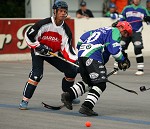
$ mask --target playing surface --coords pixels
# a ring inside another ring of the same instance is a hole
[[[137,91],[139,95],[136,95],[123,90],[111,84],[107,83],[107,88],[99,100],[96,104],[94,110],[99,113],[99,117],[85,117],[78,113],[79,108],[86,97],[86,94],[80,97],[82,103],[78,105],[74,105],[73,110],[71,111],[65,108],[57,111],[49,110],[42,107],[41,102],[43,101],[49,104],[58,106],[62,104],[60,100],[61,88],[61,79],[63,78],[63,74],[58,71],[47,63],[45,63],[45,67],[44,76],[42,80],[39,84],[32,98],[29,103],[29,110],[25,111],[18,110],[18,107],[22,97],[22,93],[25,83],[27,80],[29,72],[31,68],[31,61],[4,62],[0,62],[0,129],[85,129],[85,122],[89,120],[92,124],[91,129],[150,129],[150,90],[144,92],[140,92],[139,88],[144,85],[148,89],[150,86],[150,57],[145,57],[145,72],[144,76],[135,76],[136,68],[135,57],[131,58],[132,65],[130,69],[125,72],[119,71],[119,75],[113,75],[109,77],[109,80],[116,83],[123,87]],[[113,69],[113,59],[110,59],[110,61],[107,65],[108,73]],[[78,75],[75,81],[81,80],[80,76]]]

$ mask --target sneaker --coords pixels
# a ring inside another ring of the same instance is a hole
[[[119,73],[117,71],[113,73],[113,75],[117,75]]]
[[[72,110],[73,109],[72,104],[72,102],[70,98],[70,94],[67,92],[65,92],[61,94],[61,100],[64,104],[66,107],[67,108],[70,110]]]
[[[88,116],[98,116],[98,113],[95,112],[91,109],[90,109],[87,107],[83,105],[82,105],[80,109],[79,108],[79,113],[84,114]]]
[[[118,74],[118,70],[120,69],[117,68],[115,68],[113,69],[117,71],[113,73],[113,75],[117,75]]]
[[[22,100],[19,106],[19,109],[22,110],[27,110],[28,108],[27,109],[28,105],[28,101],[26,101]]]
[[[80,103],[80,99],[77,98],[73,100],[72,103],[73,104],[79,104]]]
[[[143,71],[142,71],[138,71],[134,74],[138,76],[145,74],[144,73]]]

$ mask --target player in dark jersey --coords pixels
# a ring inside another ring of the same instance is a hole
[[[79,41],[77,45],[78,52],[78,56],[80,72],[82,79],[82,81],[80,81],[73,85],[73,87],[69,88],[67,92],[62,93],[61,98],[62,101],[67,108],[71,110],[73,109],[72,104],[72,100],[81,96],[86,92],[89,91],[87,97],[81,107],[79,111],[82,114],[84,114],[88,116],[97,116],[98,114],[92,110],[99,98],[102,93],[106,89],[107,75],[107,71],[105,67],[105,65],[108,61],[111,54],[112,55],[118,63],[119,68],[125,70],[129,68],[130,66],[130,62],[128,59],[126,54],[121,52],[121,47],[120,42],[121,36],[129,37],[132,33],[132,28],[131,26],[128,22],[124,21],[123,22],[119,22],[116,27],[105,27],[94,30],[89,31],[85,33],[81,36]]]
[[[42,78],[43,77],[43,73],[44,61],[48,62],[50,64],[60,71],[61,72],[63,72],[65,77],[62,80],[62,90],[65,92],[67,88],[71,87],[74,83],[75,78],[77,74],[77,67],[74,66],[60,59],[49,54],[49,52],[52,52],[61,56],[67,60],[68,60],[74,63],[77,59],[77,56],[73,47],[72,46],[72,34],[69,27],[68,26],[65,22],[64,20],[65,20],[68,14],[68,6],[66,2],[62,1],[56,1],[53,6],[53,11],[54,15],[52,17],[41,20],[34,24],[25,34],[25,38],[28,45],[31,49],[32,63],[32,69],[29,75],[29,78],[25,85],[23,93],[23,98],[20,104],[19,109],[24,110],[26,110],[28,105],[29,100],[32,96],[38,84]],[[79,100],[74,101],[78,103],[79,103]]]
[[[147,11],[146,8],[141,5],[140,4],[141,0],[133,0],[133,4],[129,5],[124,8],[122,12],[123,18],[120,19],[120,21],[124,21],[125,20],[130,23],[131,23],[132,29],[133,27],[133,32],[132,36],[131,36],[127,38],[122,38],[122,39],[121,43],[124,50],[127,50],[130,43],[131,42],[133,43],[135,56],[136,56],[137,67],[137,71],[136,71],[135,75],[143,75],[144,73],[144,58],[142,53],[142,49],[144,48],[142,36],[143,25],[142,21],[149,22],[150,22],[150,16]],[[115,68],[117,68],[115,62],[114,67]]]

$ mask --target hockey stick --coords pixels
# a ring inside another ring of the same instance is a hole
[[[115,86],[116,86],[122,89],[131,93],[133,93],[137,95],[139,94],[136,92],[137,91],[127,89],[118,85],[119,84],[116,84],[108,80],[106,81],[114,85]]]
[[[137,20],[129,22],[131,25],[131,23],[140,22],[144,20]]]
[[[64,104],[60,106],[52,106],[47,104],[43,102],[42,103],[41,102],[42,106],[48,109],[57,110],[59,110],[64,107]]]
[[[42,106],[48,109],[55,110],[59,110],[63,108],[64,106],[64,104],[59,106],[55,106],[49,105],[43,102],[42,101]],[[110,76],[117,71],[119,70],[115,69],[106,76],[108,77]]]
[[[73,65],[77,67],[80,67],[78,65],[65,59],[66,58],[63,58],[52,52],[50,52],[48,53],[64,61]]]

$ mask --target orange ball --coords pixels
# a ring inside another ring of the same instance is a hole
[[[86,127],[90,127],[91,126],[91,122],[87,121],[85,124]]]

